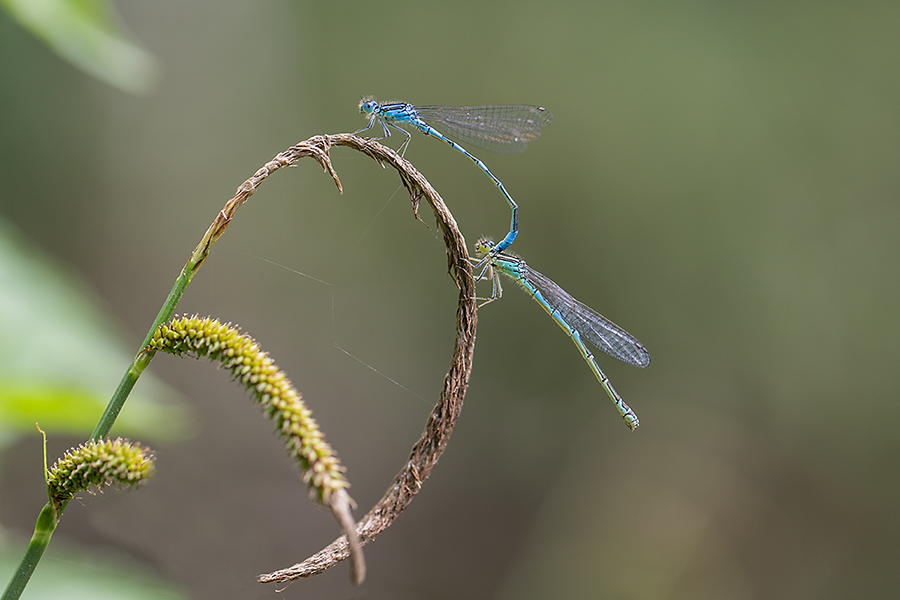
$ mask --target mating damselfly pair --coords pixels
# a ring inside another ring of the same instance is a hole
[[[385,137],[389,137],[393,128],[406,136],[400,147],[401,155],[405,150],[412,136],[399,125],[409,124],[425,134],[442,140],[471,160],[491,178],[511,207],[512,213],[510,232],[497,244],[484,237],[476,245],[476,268],[483,267],[477,279],[490,279],[493,283],[493,295],[481,306],[501,297],[500,272],[511,277],[544,309],[571,338],[587,363],[616,406],[629,428],[633,430],[640,424],[637,416],[618,394],[586,345],[585,341],[618,360],[634,366],[645,367],[651,362],[649,352],[636,338],[586,305],[578,301],[550,279],[528,266],[522,258],[504,252],[514,241],[518,232],[518,206],[503,184],[482,161],[431,125],[437,125],[459,140],[497,153],[519,153],[541,135],[541,130],[552,122],[552,114],[543,107],[527,105],[510,105],[467,107],[435,106],[416,106],[406,103],[381,103],[365,97],[359,104],[360,113],[369,116],[368,126],[355,133],[370,130],[379,122]]]

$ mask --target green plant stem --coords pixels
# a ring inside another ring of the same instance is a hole
[[[36,522],[33,535],[20,564],[3,593],[0,600],[17,600],[26,586],[49,543],[53,532],[58,522],[58,513],[52,504],[48,503],[41,511]]]
[[[179,276],[142,343],[139,351],[134,360],[120,382],[91,436],[91,440],[98,440],[107,436],[132,389],[154,355],[155,351],[144,351],[159,326],[170,320],[179,302],[197,267],[192,257]]]

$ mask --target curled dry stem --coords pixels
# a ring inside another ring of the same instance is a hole
[[[451,213],[429,182],[406,160],[389,148],[373,140],[349,134],[313,136],[278,154],[239,187],[235,195],[220,212],[195,250],[192,259],[194,272],[203,263],[212,245],[224,232],[237,210],[273,171],[293,164],[302,158],[312,157],[331,175],[340,192],[341,183],[332,165],[329,150],[335,146],[345,146],[364,153],[383,165],[389,165],[397,171],[410,196],[414,214],[418,218],[417,210],[422,197],[431,205],[447,249],[448,269],[460,290],[457,311],[457,333],[452,358],[438,401],[428,419],[423,433],[412,449],[407,463],[395,477],[383,496],[355,526],[360,545],[368,543],[388,527],[410,503],[444,451],[461,410],[472,366],[477,318],[475,285],[465,241]],[[321,573],[349,557],[352,553],[346,536],[342,536],[317,553],[298,564],[258,577],[259,582],[285,582]],[[346,523],[349,515],[348,509],[338,519]]]
[[[203,260],[211,245],[224,231],[235,212],[271,173],[304,157],[312,157],[331,175],[340,191],[340,181],[332,165],[329,152],[331,147],[344,146],[362,152],[380,163],[396,170],[409,193],[416,219],[419,202],[423,197],[432,207],[447,249],[448,269],[459,289],[457,313],[457,334],[450,366],[444,381],[439,400],[428,418],[424,432],[412,448],[408,461],[395,477],[383,496],[355,526],[360,545],[368,543],[388,527],[410,503],[444,451],[461,410],[472,366],[477,318],[475,285],[465,241],[453,217],[440,196],[423,176],[406,160],[390,149],[375,141],[349,134],[315,136],[280,153],[238,188],[237,192],[220,213],[195,251],[198,264]],[[342,536],[306,560],[287,568],[259,576],[257,581],[281,583],[318,574],[348,558],[351,554],[346,535]]]

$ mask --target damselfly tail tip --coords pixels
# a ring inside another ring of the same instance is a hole
[[[627,414],[623,416],[624,420],[631,431],[633,431],[640,425],[640,421],[634,413],[630,413],[632,414]]]

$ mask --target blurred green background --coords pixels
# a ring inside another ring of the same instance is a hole
[[[554,124],[520,157],[479,153],[520,204],[520,235],[513,249],[577,297],[637,335],[654,357],[648,370],[633,369],[601,355],[599,362],[643,424],[631,434],[565,334],[512,283],[503,299],[480,311],[474,370],[463,414],[446,453],[410,509],[366,551],[370,576],[360,591],[349,586],[346,565],[286,588],[283,598],[462,598],[759,599],[893,598],[900,586],[898,397],[900,157],[900,4],[885,0],[853,3],[623,2],[226,2],[117,2],[124,24],[160,64],[157,85],[143,96],[128,95],[80,72],[0,12],[0,216],[93,287],[109,320],[122,323],[124,356],[134,351],[194,245],[236,187],[279,151],[314,134],[352,131],[365,124],[356,107],[362,94],[422,104],[541,104],[554,112]],[[347,467],[360,515],[380,497],[421,431],[449,364],[457,295],[428,208],[416,223],[397,177],[356,152],[332,151],[344,195],[312,160],[270,177],[242,210],[191,285],[179,308],[238,323],[266,347],[296,383]],[[157,477],[140,493],[88,496],[70,506],[54,540],[127,556],[199,598],[273,598],[254,576],[301,561],[338,535],[332,517],[310,506],[294,469],[255,406],[213,365],[158,356],[149,370],[184,395],[195,414],[188,439],[146,439],[157,452]],[[468,240],[505,234],[509,209],[486,176],[444,144],[415,134],[406,155],[444,196]],[[0,460],[0,522],[10,538],[28,536],[43,499],[38,435],[27,435],[6,448]],[[50,435],[51,458],[90,434]],[[335,342],[382,374],[344,355]]]

